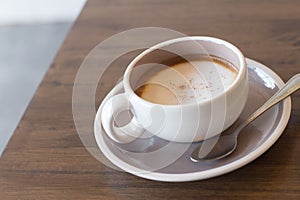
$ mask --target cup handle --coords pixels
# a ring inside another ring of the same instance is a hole
[[[133,116],[133,117],[129,123],[124,126],[120,127],[116,127],[114,124],[114,117],[119,113],[126,110],[130,110],[129,102],[128,97],[124,92],[123,94],[119,94],[112,97],[103,105],[101,116],[102,125],[108,136],[113,140],[118,143],[127,143],[131,142],[139,137],[144,133],[145,129],[139,125],[138,121],[137,121],[135,116]]]

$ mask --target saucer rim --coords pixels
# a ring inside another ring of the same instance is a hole
[[[228,163],[215,168],[196,172],[184,173],[173,173],[151,172],[137,168],[125,162],[113,154],[109,149],[104,140],[102,135],[104,132],[99,130],[101,123],[98,123],[100,118],[100,114],[102,109],[103,103],[112,95],[113,91],[119,91],[123,86],[122,82],[120,82],[111,90],[103,100],[98,109],[96,115],[94,123],[94,134],[97,144],[99,148],[108,160],[118,167],[126,172],[137,176],[142,178],[159,181],[168,182],[181,182],[201,180],[214,177],[225,174],[238,169],[248,164],[260,156],[264,153],[276,142],[283,132],[286,127],[290,117],[291,111],[291,97],[286,98],[283,102],[283,107],[282,114],[280,118],[279,122],[273,132],[266,141],[261,144],[251,152],[244,156],[238,159]],[[261,69],[274,79],[275,82],[278,87],[282,87],[284,83],[277,73],[261,63],[251,59],[246,58],[246,65],[252,65]]]

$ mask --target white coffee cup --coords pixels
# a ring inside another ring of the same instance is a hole
[[[238,48],[231,44],[223,40],[211,37],[197,36],[172,39],[158,44],[146,50],[139,55],[130,63],[125,72],[123,79],[124,93],[115,95],[106,102],[105,101],[101,115],[101,119],[104,130],[113,141],[120,143],[128,143],[140,137],[146,132],[166,140],[177,142],[194,142],[203,140],[217,135],[234,123],[244,108],[248,94],[248,85],[247,68],[244,56]],[[207,100],[203,100],[196,99],[192,102],[185,104],[169,105],[154,103],[146,100],[137,95],[134,91],[140,83],[143,76],[152,71],[157,71],[159,67],[152,63],[159,63],[165,60],[170,59],[175,55],[179,55],[183,57],[194,54],[207,55],[213,55],[223,59],[233,64],[237,69],[237,73],[232,83],[227,87],[216,95]],[[131,110],[133,116],[131,120],[127,125],[120,127],[115,126],[115,116],[123,110]]]

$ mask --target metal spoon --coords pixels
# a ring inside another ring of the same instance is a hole
[[[285,85],[280,89],[266,102],[256,111],[248,117],[248,119],[241,123],[238,127],[233,130],[229,127],[229,134],[222,134],[218,136],[220,138],[213,138],[206,140],[199,145],[193,152],[190,157],[192,161],[197,162],[203,160],[215,160],[223,158],[229,155],[236,149],[237,145],[237,139],[240,132],[249,124],[259,116],[267,110],[293,93],[300,88],[300,72],[299,74],[294,75],[291,79],[287,81]],[[214,145],[210,150],[203,155],[203,151],[204,145]]]

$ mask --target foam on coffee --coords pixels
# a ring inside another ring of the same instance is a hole
[[[178,58],[173,59],[165,63],[166,67],[162,70],[149,77],[142,86],[135,90],[136,94],[146,100],[155,103],[168,105],[185,104],[191,103],[197,101],[203,101],[212,98],[228,88],[235,79],[237,75],[237,70],[235,66],[223,59],[212,56],[198,56],[197,58],[193,57],[188,59]]]

